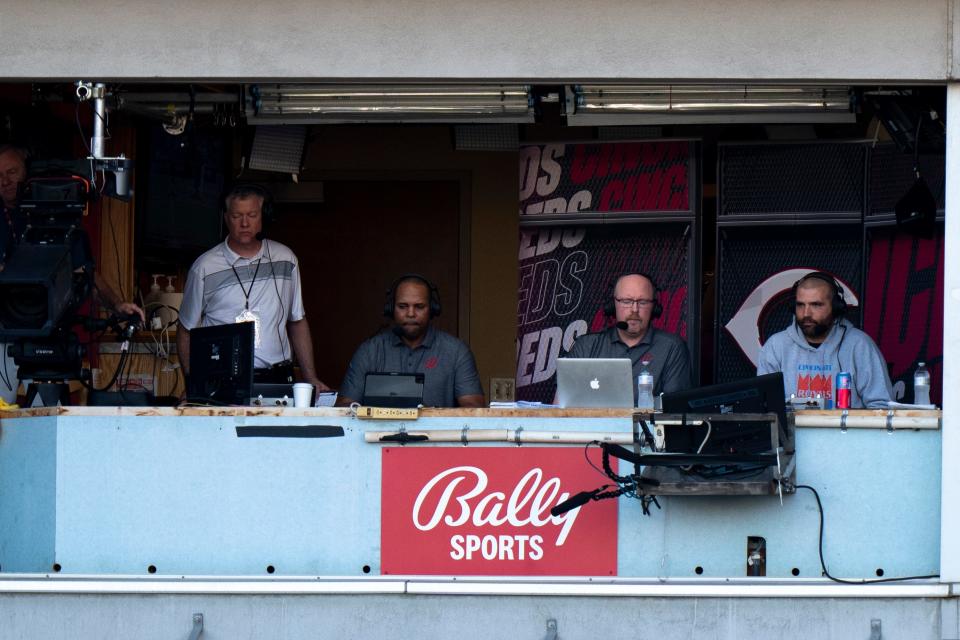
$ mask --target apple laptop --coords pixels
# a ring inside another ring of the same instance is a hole
[[[634,407],[632,363],[628,358],[599,358],[595,359],[561,358],[557,360],[557,400],[560,407],[580,407],[584,408],[605,407]]]

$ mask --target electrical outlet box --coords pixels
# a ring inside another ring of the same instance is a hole
[[[514,402],[516,397],[515,388],[515,378],[490,378],[490,402]]]

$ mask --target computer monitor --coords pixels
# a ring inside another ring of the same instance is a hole
[[[788,434],[785,407],[783,373],[777,372],[732,382],[700,387],[662,395],[662,409],[664,413],[679,414],[775,413],[778,418],[779,444],[789,451],[793,450],[792,434]],[[752,422],[726,426],[725,431],[732,431],[739,427],[742,432],[739,436],[730,432],[730,438],[750,438],[748,431],[754,432],[758,439],[757,446],[762,448],[765,433],[768,441],[769,431],[765,424]],[[690,434],[693,442],[699,442],[703,438],[691,429]],[[716,444],[720,441],[716,438],[711,438]]]
[[[245,405],[251,396],[254,362],[254,322],[237,323],[197,328],[190,330],[190,374],[188,378],[187,396],[190,401],[222,404]]]

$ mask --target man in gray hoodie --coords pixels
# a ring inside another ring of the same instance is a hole
[[[842,289],[832,276],[824,272],[810,272],[793,285],[795,321],[786,329],[771,336],[761,348],[757,371],[758,375],[780,371],[784,374],[785,396],[795,395],[800,398],[822,395],[831,409],[835,400],[836,375],[842,371],[849,372],[852,378],[851,393],[851,408],[884,408],[894,396],[886,365],[881,352],[871,338],[842,317],[846,308]]]

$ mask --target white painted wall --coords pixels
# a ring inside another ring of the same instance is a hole
[[[245,79],[427,78],[614,79],[750,79],[943,81],[950,76],[957,0],[555,0],[535,3],[516,0],[289,0],[282,2],[246,0],[87,0],[35,0],[6,3],[0,10],[0,79],[152,78]]]

